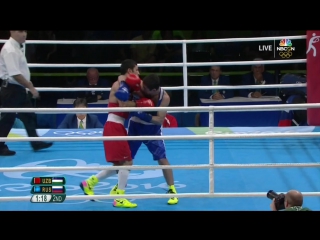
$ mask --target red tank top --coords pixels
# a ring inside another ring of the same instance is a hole
[[[108,112],[113,114],[119,116],[126,119],[129,117],[129,112]],[[108,104],[108,108],[112,108],[119,107],[119,104],[117,103],[113,103],[109,102]]]

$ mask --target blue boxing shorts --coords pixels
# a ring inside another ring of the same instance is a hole
[[[132,159],[134,159],[142,143],[144,143],[147,148],[152,155],[154,160],[158,161],[162,159],[166,159],[166,152],[165,145],[163,140],[155,140],[147,141],[133,140],[129,140],[129,145],[131,152]],[[148,125],[138,122],[134,121],[131,119],[129,120],[128,129],[128,136],[161,136],[162,134],[161,126],[159,125]]]

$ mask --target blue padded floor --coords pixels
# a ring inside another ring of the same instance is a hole
[[[243,163],[305,163],[320,162],[320,138],[290,139],[257,139],[215,140],[215,163],[220,164]],[[193,211],[218,210],[230,211],[235,210],[269,210],[270,200],[265,197],[252,198],[181,198],[179,204],[173,206],[167,205],[167,199],[138,199],[134,200],[139,206],[135,209],[117,209],[112,206],[112,200],[102,200],[98,202],[84,201],[67,201],[57,204],[48,203],[44,204],[25,202],[1,202],[0,210],[47,210],[114,211],[132,211],[143,210],[170,211],[189,210]],[[265,168],[261,169],[215,169],[215,191],[221,193],[244,192],[266,192],[271,189],[279,192],[297,189],[303,192],[309,192],[320,191],[319,168]],[[35,153],[31,149],[29,142],[7,143],[11,149],[17,151],[17,155],[12,157],[0,157],[0,167],[58,166],[93,166],[106,165],[102,143],[96,142],[56,142],[52,148]],[[40,173],[28,172],[10,172],[0,173],[0,196],[31,196],[30,192],[31,188],[30,181],[34,176],[62,176],[66,178],[67,195],[83,195],[78,182],[98,172],[88,172],[72,171],[68,172],[44,172]],[[207,164],[209,160],[208,141],[204,140],[181,141],[172,140],[166,142],[168,158],[172,165],[201,164]],[[127,188],[127,194],[164,194],[167,188],[161,170],[137,171],[131,172]],[[207,193],[209,187],[208,170],[174,170],[177,192],[182,193]],[[42,136],[67,136],[71,137],[80,136],[101,136],[101,131],[89,130],[80,131],[76,130],[46,130]],[[156,164],[146,148],[142,146],[135,160],[135,165],[151,165]],[[108,194],[111,188],[117,181],[117,177],[113,177],[100,183],[96,188],[96,194]],[[206,129],[191,130],[186,128],[164,129],[164,135],[183,134],[187,135],[203,133]],[[309,207],[314,210],[320,210],[320,199],[316,197],[305,197],[305,206]],[[236,128],[240,132],[258,132],[256,128]],[[318,131],[315,127],[305,131]]]

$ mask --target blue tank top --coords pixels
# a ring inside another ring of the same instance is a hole
[[[160,87],[160,92],[158,101],[156,106],[154,107],[159,107],[161,105],[163,98],[164,94],[164,90],[161,88]],[[157,112],[155,111],[148,113],[152,115],[152,116],[156,116],[157,114]]]

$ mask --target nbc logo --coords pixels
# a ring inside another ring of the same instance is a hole
[[[290,39],[282,39],[279,44],[279,48],[278,46],[276,50],[279,51],[279,56],[282,58],[288,58],[292,57],[292,52],[295,51],[295,48],[291,46],[293,45]]]
[[[284,47],[292,47],[292,44],[290,39],[282,39],[280,42],[279,46]]]

